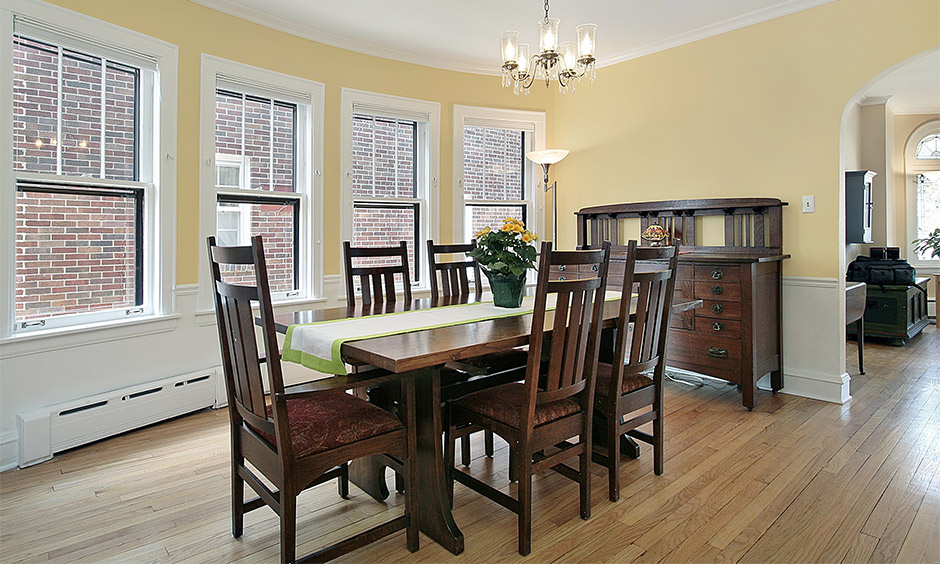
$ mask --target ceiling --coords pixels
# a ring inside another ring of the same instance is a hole
[[[860,104],[865,105],[886,102],[894,114],[915,114],[940,113],[940,49],[933,52],[917,57],[881,78],[865,91]]]
[[[499,34],[509,29],[520,31],[520,42],[537,45],[537,20],[544,16],[541,0],[474,0],[459,2],[452,0],[192,0],[199,4],[283,31],[324,43],[372,55],[447,69],[497,75],[499,66]],[[604,66],[665,49],[826,3],[832,0],[556,0],[551,5],[550,15],[561,19],[560,40],[575,40],[575,26],[583,23],[598,23],[597,40],[598,66]]]

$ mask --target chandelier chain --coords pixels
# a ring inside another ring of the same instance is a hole
[[[549,0],[545,0],[544,5],[545,14],[545,18],[548,19],[549,17]]]

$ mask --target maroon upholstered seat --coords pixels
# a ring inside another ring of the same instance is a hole
[[[399,419],[390,413],[364,400],[343,392],[321,392],[312,397],[302,398],[286,401],[294,456],[298,458],[311,454],[324,451],[372,437],[391,431],[404,428]],[[272,444],[276,441],[274,436],[254,429]],[[269,404],[267,411],[269,417],[273,417],[273,407]]]
[[[624,374],[621,389],[621,394],[626,394],[631,392],[655,384],[652,378],[642,374]],[[597,369],[595,395],[606,397],[610,387],[610,382],[613,367],[609,364],[599,362]]]
[[[455,402],[459,406],[509,426],[518,428],[521,418],[521,411],[526,399],[526,393],[525,386],[520,383],[510,383],[473,393],[463,397]],[[563,399],[554,402],[537,404],[535,410],[534,425],[538,426],[578,412],[580,408],[577,402],[570,399]]]

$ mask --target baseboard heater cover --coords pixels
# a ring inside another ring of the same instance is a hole
[[[150,382],[17,414],[19,455],[17,464],[22,468],[50,459],[55,453],[197,410],[217,405],[217,387],[218,373],[215,368]]]

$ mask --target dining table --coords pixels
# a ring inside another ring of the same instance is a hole
[[[406,492],[414,497],[414,511],[417,515],[419,530],[454,554],[460,554],[464,548],[464,537],[453,517],[446,475],[443,444],[442,384],[441,373],[446,364],[528,345],[533,317],[530,310],[520,309],[519,313],[485,320],[341,342],[340,353],[344,361],[354,365],[369,365],[401,376],[414,378],[416,425],[410,430],[416,442],[418,492]],[[307,310],[276,314],[274,321],[278,333],[286,334],[291,326],[406,312],[454,305],[484,303],[493,297],[485,294],[443,298],[435,301],[429,298]],[[361,459],[350,464],[350,480],[375,499],[384,500],[389,494],[383,464],[373,459]],[[608,335],[615,329],[620,300],[607,298],[604,309],[604,328]],[[672,313],[679,313],[700,307],[703,301],[677,298],[673,301]],[[545,332],[550,336],[554,315],[545,317]]]

